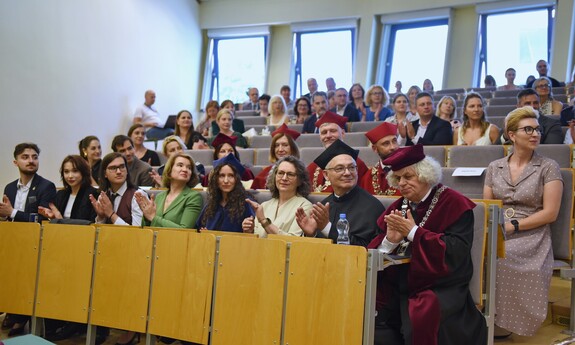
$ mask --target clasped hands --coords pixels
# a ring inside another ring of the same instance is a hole
[[[412,228],[416,225],[411,212],[410,208],[406,212],[406,219],[402,215],[401,210],[392,210],[388,215],[384,216],[384,220],[387,225],[387,232],[386,236],[388,240],[392,243],[398,243],[407,237]]]
[[[328,202],[324,205],[318,202],[312,206],[309,216],[302,207],[298,208],[296,212],[296,221],[307,237],[312,237],[316,235],[317,230],[321,230],[325,228],[329,222],[329,208],[330,206]]]

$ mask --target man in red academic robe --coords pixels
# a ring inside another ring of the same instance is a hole
[[[347,118],[336,114],[328,111],[314,124],[319,129],[320,139],[323,147],[327,148],[334,142],[339,139],[343,141],[345,134],[345,129]],[[333,193],[333,189],[329,181],[326,180],[324,176],[323,171],[314,161],[308,165],[307,169],[312,185],[312,191],[317,192]],[[368,170],[366,164],[359,158],[357,158],[357,162],[358,176],[363,176],[366,172]]]
[[[400,194],[398,189],[389,186],[386,177],[390,168],[382,163],[385,159],[395,152],[399,148],[397,138],[397,126],[391,123],[385,122],[371,130],[365,134],[372,144],[371,146],[374,152],[379,155],[380,159],[376,165],[370,168],[361,178],[359,185],[373,195],[399,196]]]
[[[393,185],[399,188],[402,196],[381,215],[377,222],[380,233],[367,248],[376,248],[385,253],[410,255],[411,263],[387,268],[378,275],[377,308],[375,344],[453,345],[457,344],[480,345],[487,344],[487,331],[485,319],[476,307],[469,291],[469,285],[473,272],[471,253],[474,221],[473,214],[474,203],[456,191],[440,184],[441,167],[434,159],[425,156],[421,144],[400,149],[382,163],[391,166]]]

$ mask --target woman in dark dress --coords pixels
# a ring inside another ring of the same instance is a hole
[[[152,166],[160,166],[161,164],[158,154],[154,151],[147,149],[143,144],[145,137],[145,128],[143,124],[139,123],[133,125],[129,128],[128,135],[133,141],[135,153],[137,158],[147,163]]]
[[[97,136],[90,135],[82,139],[79,143],[79,150],[81,157],[87,161],[89,166],[91,170],[91,185],[96,187],[99,183],[101,162],[101,156],[102,152],[100,142]]]

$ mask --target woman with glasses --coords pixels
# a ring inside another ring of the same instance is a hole
[[[261,205],[254,201],[246,199],[255,211],[255,217],[251,217],[245,218],[242,224],[243,231],[249,233],[256,233],[261,237],[265,237],[269,234],[277,234],[297,236],[302,236],[303,231],[296,222],[296,211],[301,207],[307,214],[312,207],[311,202],[306,199],[311,190],[311,187],[305,165],[298,159],[292,156],[287,156],[277,161],[267,179],[267,186],[271,193],[272,197],[271,199],[262,203]]]
[[[213,162],[213,170],[209,175],[208,192],[209,198],[196,223],[196,228],[201,230],[205,229],[210,230],[216,230],[234,232],[243,232],[242,223],[245,218],[256,216],[250,204],[246,200],[249,196],[241,182],[241,177],[244,172],[244,167],[241,163],[232,153],[224,157]]]
[[[486,115],[484,109],[484,104],[483,99],[479,93],[469,92],[465,98],[463,108],[463,124],[453,132],[453,145],[473,145],[477,146],[494,144],[498,140],[499,132],[499,128],[486,120]]]
[[[499,259],[497,267],[496,296],[497,313],[495,319],[496,335],[503,337],[516,333],[522,336],[533,336],[547,316],[548,293],[553,267],[553,257],[550,224],[556,220],[561,204],[563,184],[558,164],[553,160],[539,155],[535,152],[541,137],[537,116],[532,107],[523,107],[512,111],[507,117],[505,131],[513,145],[513,151],[510,156],[491,162],[487,170],[483,195],[484,199],[498,199],[502,201],[505,220],[504,230],[506,235],[505,258]]]
[[[367,106],[365,113],[365,115],[361,117],[361,122],[368,121],[382,121],[391,116],[391,110],[387,106],[389,103],[389,96],[386,90],[382,86],[376,85],[372,85],[368,90],[365,97],[365,103]]]
[[[553,98],[553,94],[551,90],[551,86],[552,84],[549,78],[545,77],[540,77],[533,82],[533,89],[538,93],[540,100],[540,104],[539,113],[542,115],[560,115],[563,108],[563,104]]]
[[[102,166],[100,180],[100,193],[97,198],[90,194],[90,200],[97,214],[96,223],[102,223],[120,225],[127,225],[140,226],[142,223],[142,212],[135,198],[135,194],[139,193],[147,199],[147,193],[137,189],[130,181],[126,158],[120,153],[115,152],[107,154],[102,161]]]
[[[302,124],[312,115],[311,112],[311,105],[310,100],[306,97],[300,97],[295,103],[294,109],[294,113],[297,117],[296,122],[296,124]]]

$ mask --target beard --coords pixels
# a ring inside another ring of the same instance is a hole
[[[38,170],[38,167],[36,166],[33,171],[31,171],[19,169],[20,174],[28,176],[32,176],[36,174]]]

